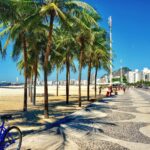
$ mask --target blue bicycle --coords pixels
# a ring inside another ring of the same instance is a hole
[[[12,115],[2,115],[0,118],[2,122],[2,124],[0,126],[0,150],[19,150],[21,149],[22,139],[22,134],[19,128],[15,126],[10,126],[12,127],[8,126],[7,128],[5,122],[9,120],[10,119],[12,119]]]

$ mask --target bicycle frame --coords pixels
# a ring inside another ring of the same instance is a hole
[[[5,133],[7,129],[5,127],[5,122],[3,120],[2,123],[0,127],[0,142],[2,142],[4,137],[4,133]]]
[[[10,133],[8,134],[10,138],[11,138],[13,142],[11,143],[4,143],[4,145],[1,145],[1,143],[5,141],[4,140],[5,136],[4,138],[6,131],[7,133],[8,128],[5,128],[5,123],[3,120],[2,123],[0,127],[0,150],[3,150],[8,147],[13,143],[15,143],[15,139],[13,139],[12,135]]]

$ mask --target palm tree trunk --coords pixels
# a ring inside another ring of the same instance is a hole
[[[22,33],[23,47],[24,61],[24,76],[25,80],[24,87],[24,100],[23,111],[27,111],[27,50],[26,39],[24,33]]]
[[[78,79],[79,85],[79,98],[78,96],[79,102],[79,107],[83,106],[82,105],[81,96],[81,84],[82,70],[82,64],[83,66],[82,61],[83,57],[83,53],[82,48],[80,52],[79,65],[79,75]]]
[[[69,104],[69,65],[68,52],[66,55],[66,104]]]
[[[89,102],[90,98],[90,86],[91,72],[91,58],[88,65],[88,78],[87,91],[87,99]]]
[[[49,117],[48,110],[49,112],[48,107],[48,87],[47,80],[48,82],[47,75],[47,69],[45,69],[44,72],[44,114],[45,118],[48,118]]]
[[[31,93],[30,98],[31,104],[33,101],[33,92],[32,88],[33,82],[33,75],[31,75],[30,82],[30,95]]]
[[[59,85],[58,84],[58,68],[57,66],[56,73],[56,78],[57,82],[56,95],[58,96]]]
[[[37,75],[35,75],[34,78],[34,90],[33,103],[34,107],[36,104],[36,85],[37,79]]]
[[[34,91],[33,104],[35,107],[36,103],[36,89],[37,77],[37,73],[35,73],[34,80]]]
[[[30,82],[31,84],[31,80],[32,79],[28,78],[28,85],[29,83],[28,88],[28,96],[31,97],[31,86]]]
[[[52,37],[53,28],[54,16],[55,18],[54,12],[51,12],[50,19],[49,31],[48,40],[47,46],[45,54],[44,63],[44,114],[45,118],[48,118],[49,116],[48,110],[49,112],[48,105],[48,83],[47,85],[48,77],[48,66],[47,68],[48,64],[48,59],[51,51]]]
[[[69,69],[68,74],[68,76],[69,80],[68,78],[69,84],[69,88],[70,86],[70,58],[69,60],[69,64],[68,69]]]
[[[36,61],[34,67],[34,90],[33,103],[34,107],[36,104],[36,88],[37,82],[38,68],[38,56],[37,54]]]
[[[96,66],[95,71],[95,100],[97,96],[97,76],[98,68]]]
[[[25,77],[24,90],[24,102],[23,111],[26,112],[27,110],[27,77]]]

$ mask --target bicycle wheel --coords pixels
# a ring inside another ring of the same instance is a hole
[[[22,134],[19,128],[15,126],[13,126],[9,128],[8,129],[5,134],[4,139],[5,149],[10,150],[20,150],[22,142]]]

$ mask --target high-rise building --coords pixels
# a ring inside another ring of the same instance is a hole
[[[129,83],[135,83],[139,81],[143,81],[141,80],[146,81],[150,81],[150,69],[146,68],[145,68],[141,71],[140,72],[137,68],[135,71],[129,71],[127,74],[127,79]]]
[[[150,81],[150,69],[146,68],[144,68],[142,72],[143,72],[143,80],[146,81]]]
[[[127,74],[127,79],[129,83],[135,83],[135,72],[133,71],[129,71]]]
[[[135,81],[133,82],[137,82],[142,80],[142,72],[137,69],[135,71]]]

